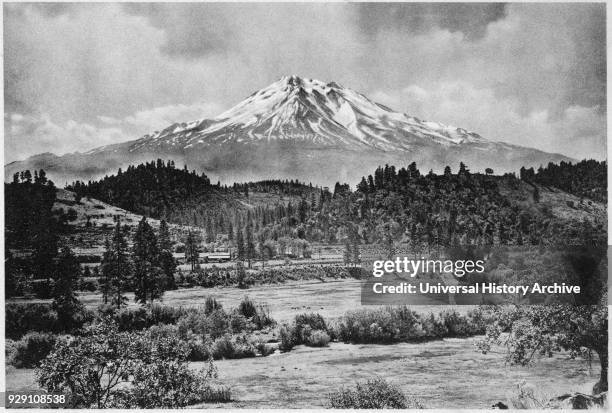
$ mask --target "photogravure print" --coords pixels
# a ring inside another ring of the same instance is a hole
[[[4,385],[2,399],[6,408],[395,409],[607,409],[608,344],[606,3],[4,3],[3,8],[4,117]]]

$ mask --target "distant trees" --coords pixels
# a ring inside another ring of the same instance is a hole
[[[563,161],[558,164],[550,163],[545,167],[541,167],[536,171],[532,168],[521,168],[520,173],[520,179],[527,181],[537,183],[541,185],[555,187],[572,194],[581,197],[589,198],[601,202],[606,202],[607,198],[607,161],[584,160],[574,164],[570,162]]]
[[[159,160],[141,164],[137,166],[130,166],[125,170],[113,176],[107,176],[99,181],[91,181],[87,183],[76,181],[65,188],[71,190],[82,196],[89,196],[139,214],[156,218],[162,218],[176,209],[182,208],[184,201],[188,198],[204,196],[214,191],[209,179],[204,173],[199,175],[194,171],[175,168],[174,162]]]

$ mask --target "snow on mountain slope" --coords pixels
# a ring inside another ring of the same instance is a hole
[[[289,75],[252,94],[240,103],[214,118],[174,124],[135,140],[97,148],[88,152],[62,155],[43,154],[5,165],[5,176],[26,169],[45,169],[48,175],[61,182],[94,179],[128,166],[158,158],[173,160],[205,173],[212,179],[230,183],[248,180],[297,178],[301,180],[333,185],[337,181],[353,182],[382,164],[406,165],[414,161],[424,170],[432,169],[441,172],[445,166],[464,162],[476,171],[494,167],[496,172],[517,172],[521,166],[534,167],[550,162],[573,161],[565,156],[489,140],[466,130],[416,118],[374,102],[362,94],[333,82],[327,83]]]
[[[449,146],[467,142],[478,143],[489,142],[478,135],[462,129],[426,121],[397,112],[370,100],[366,96],[332,82],[328,83],[294,76],[286,76],[265,88],[254,93],[232,108],[212,119],[173,125],[133,142],[130,151],[141,151],[154,149],[161,146],[187,150],[206,145],[229,143],[269,142],[279,140],[307,143],[318,146],[329,146],[353,149],[376,149],[384,151],[405,150],[412,149],[415,140]]]

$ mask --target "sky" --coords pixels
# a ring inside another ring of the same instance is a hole
[[[295,3],[258,4],[184,3],[49,3],[31,4],[4,3],[5,162],[15,161],[41,152],[63,154],[134,139],[173,123],[213,117],[286,74],[340,83],[402,113],[475,131],[486,138],[581,158],[606,159],[606,79],[605,4],[557,4],[417,3]]]

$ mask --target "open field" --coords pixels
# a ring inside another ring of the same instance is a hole
[[[589,393],[599,374],[599,364],[597,360],[592,361],[592,372],[584,360],[571,360],[566,352],[541,360],[533,367],[518,367],[504,365],[503,350],[499,348],[486,355],[481,354],[474,345],[478,338],[448,339],[424,343],[384,345],[354,345],[335,342],[324,348],[298,346],[288,353],[276,352],[270,356],[233,360],[220,360],[215,363],[219,372],[219,383],[232,389],[232,403],[214,405],[215,407],[274,408],[317,408],[326,406],[328,392],[343,386],[351,386],[358,380],[364,380],[379,375],[400,386],[405,393],[419,398],[427,408],[487,408],[500,400],[508,405],[508,398],[516,389],[516,384],[524,381],[549,397],[577,391]],[[227,308],[235,307],[245,295],[268,305],[273,318],[281,323],[290,321],[299,313],[316,312],[328,319],[334,319],[348,311],[363,308],[360,303],[360,280],[348,280],[290,282],[285,284],[257,286],[247,290],[232,288],[195,288],[166,292],[164,303],[175,306],[195,306],[203,304],[205,297],[212,295]],[[34,370],[9,367],[7,371],[6,384],[8,390],[17,391],[37,389]],[[80,298],[91,308],[100,302],[100,294],[83,294]],[[416,311],[439,312],[446,306],[431,304],[412,307]],[[464,312],[471,306],[454,306],[457,311]],[[202,368],[204,363],[190,363],[194,369]]]
[[[520,381],[524,381],[550,397],[573,391],[589,392],[599,373],[598,361],[593,361],[592,375],[584,361],[571,360],[566,353],[538,361],[536,367],[505,367],[502,352],[496,351],[483,356],[473,345],[477,338],[464,339],[453,339],[417,344],[373,345],[353,345],[332,342],[328,348],[297,347],[289,353],[276,353],[270,356],[236,360],[223,360],[215,362],[219,372],[219,383],[231,387],[233,402],[215,407],[272,408],[317,408],[326,406],[328,392],[343,386],[352,386],[356,380],[363,380],[379,375],[400,386],[406,394],[418,397],[427,408],[488,408],[499,400],[505,403]],[[7,390],[30,390],[36,388],[34,369],[15,369],[10,367],[7,373]],[[192,363],[193,368],[203,368],[203,363]]]
[[[318,280],[292,282],[270,285],[257,285],[245,290],[232,287],[220,287],[210,288],[198,287],[168,291],[164,294],[163,303],[172,306],[183,306],[187,307],[203,305],[207,296],[213,296],[226,308],[235,308],[246,295],[258,303],[266,304],[272,317],[280,323],[292,320],[297,314],[314,312],[320,314],[327,319],[334,319],[349,311],[361,308],[361,281],[353,279],[331,280],[323,282]],[[414,306],[413,310],[425,312],[438,312],[445,308],[427,297],[423,296],[421,301],[423,305]],[[101,302],[101,294],[81,292],[79,298],[83,304],[91,308],[97,307]],[[32,299],[26,300],[14,299],[6,302],[50,302],[50,300]],[[133,293],[128,293],[129,305],[136,306],[133,297]],[[466,311],[472,307],[466,306],[453,307],[460,312]]]

